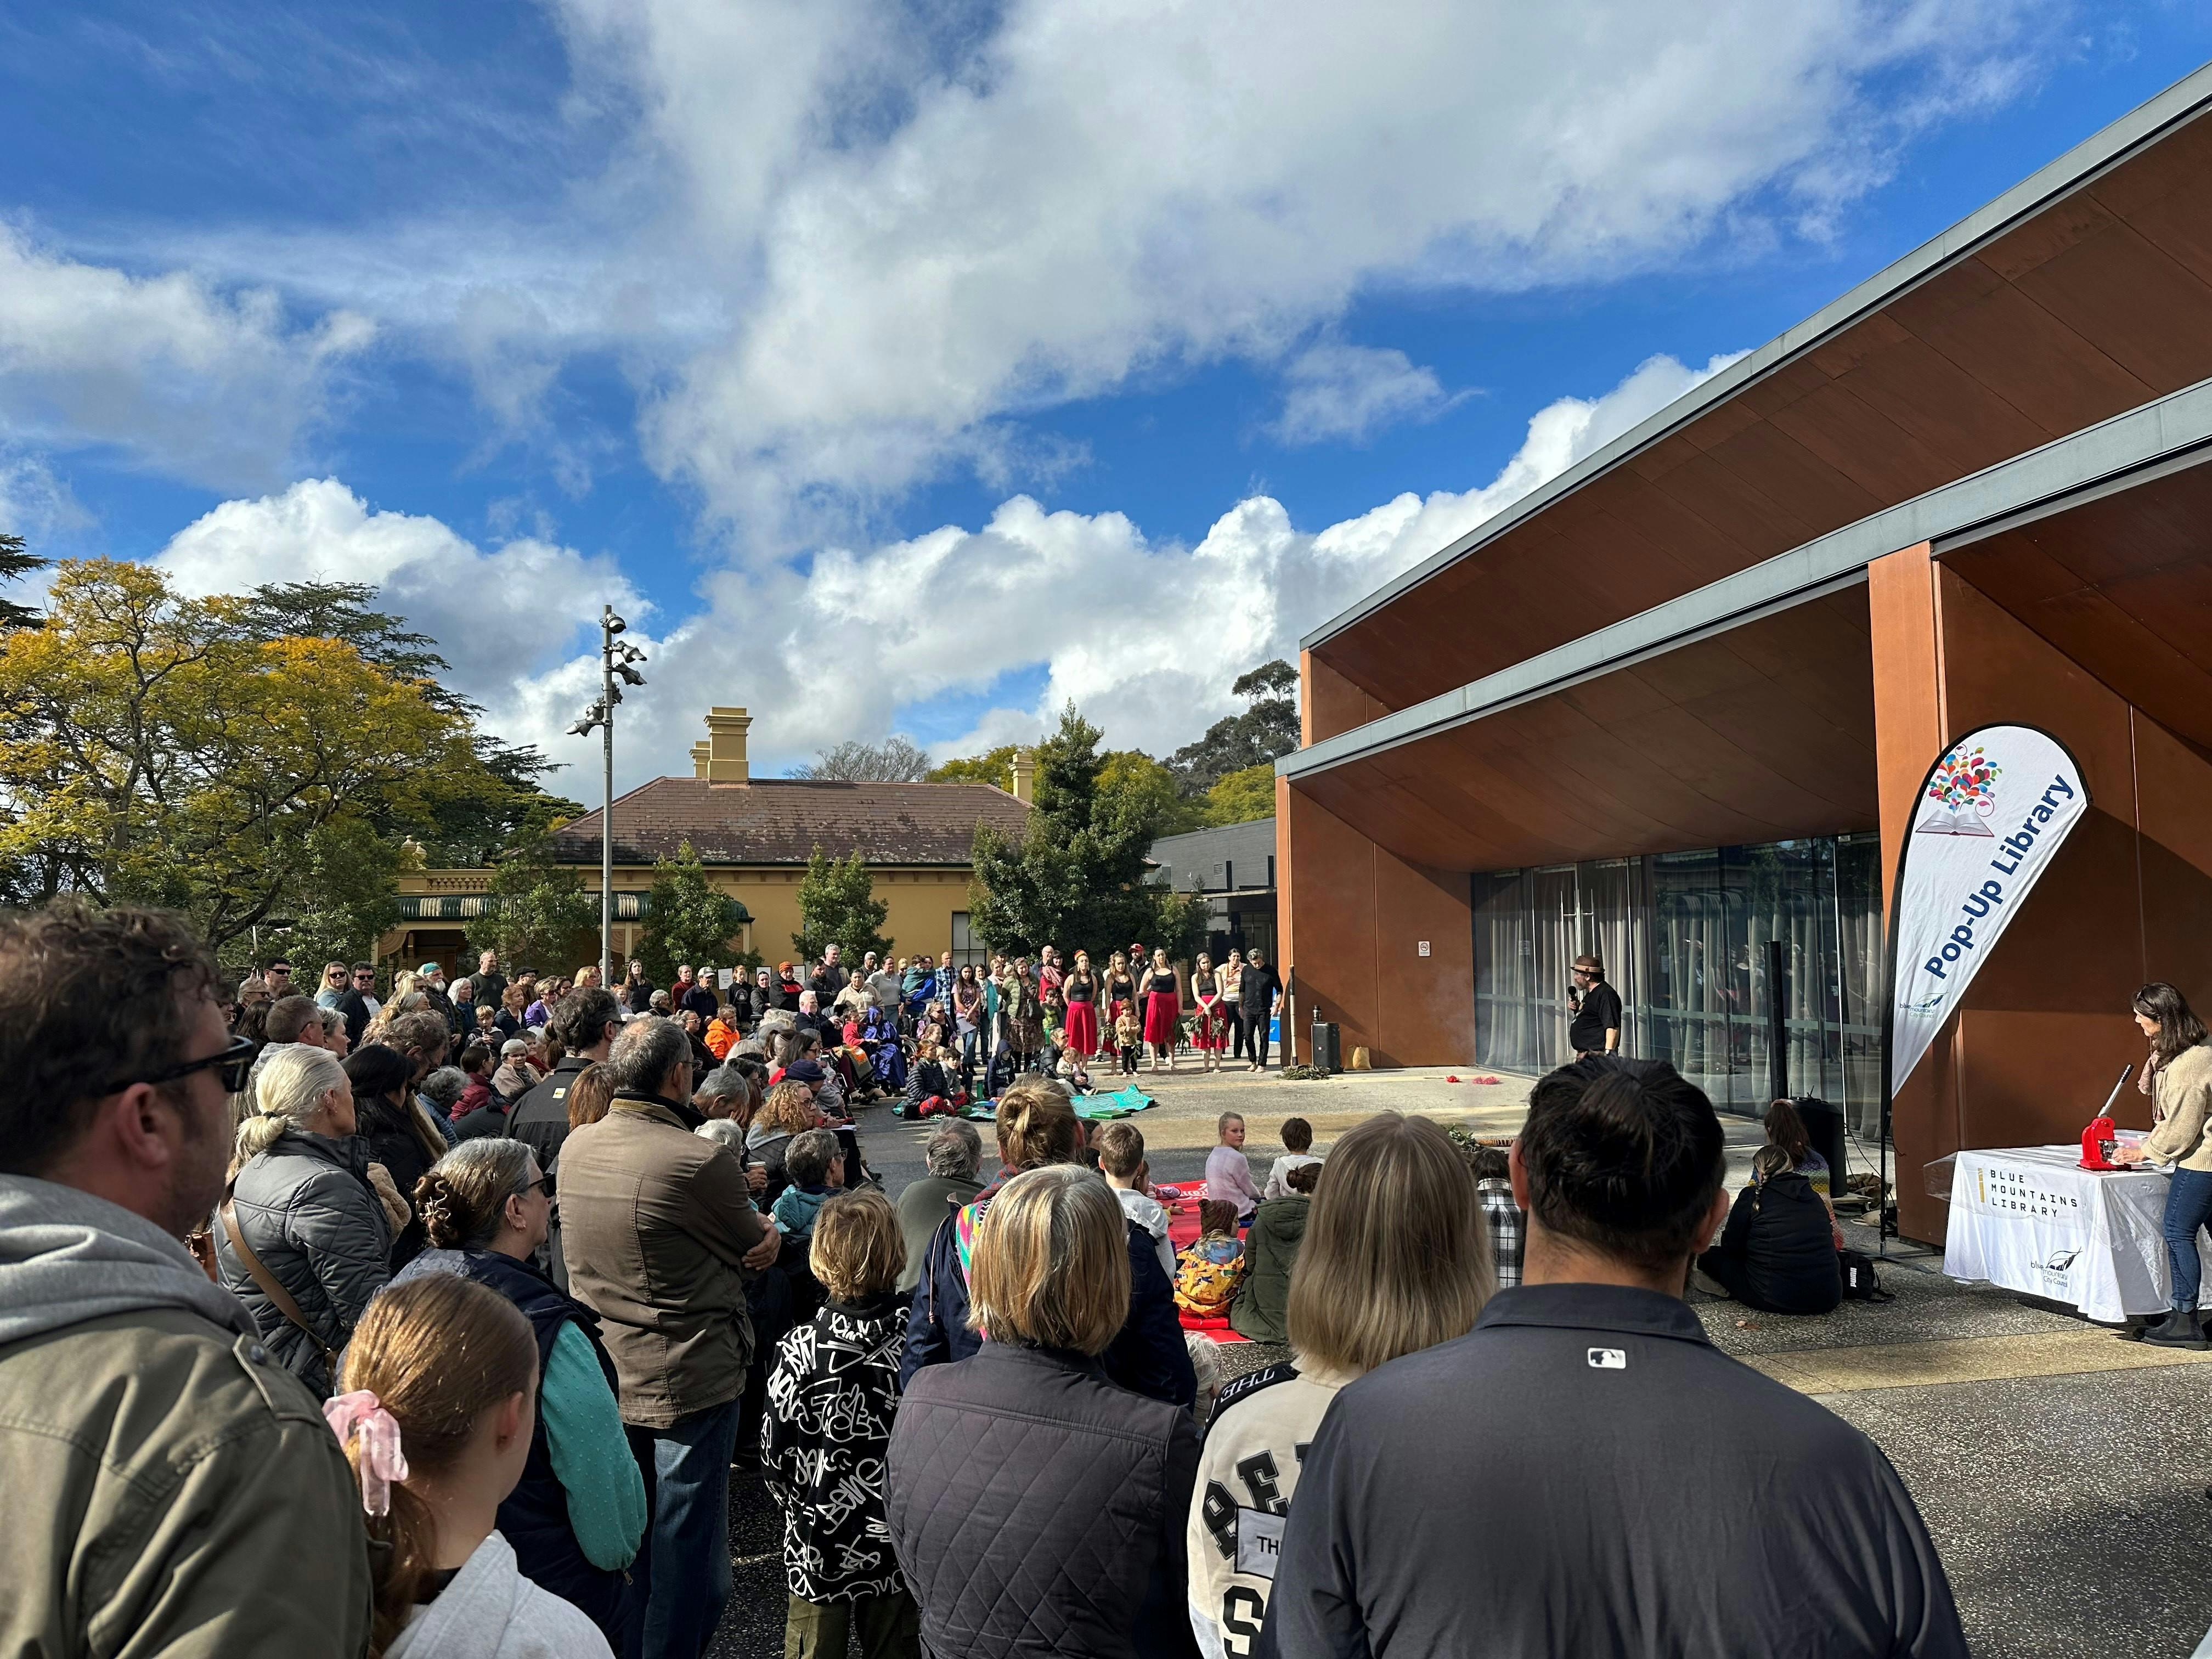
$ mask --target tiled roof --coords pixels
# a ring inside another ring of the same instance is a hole
[[[738,786],[668,775],[656,779],[616,799],[613,812],[616,861],[634,864],[675,855],[687,840],[703,863],[713,864],[804,864],[817,843],[828,855],[842,858],[857,850],[868,863],[966,866],[975,828],[982,822],[1009,834],[1023,830],[1030,809],[1000,789],[983,784],[873,783],[765,778]],[[553,837],[561,861],[594,864],[600,859],[601,814],[596,810],[564,825]]]

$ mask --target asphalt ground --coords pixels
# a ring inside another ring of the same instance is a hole
[[[1717,1346],[1827,1406],[1880,1444],[1916,1500],[1945,1563],[1972,1651],[1982,1659],[2155,1659],[2191,1654],[2212,1622],[2212,1358],[2130,1345],[2063,1307],[1942,1276],[1938,1256],[1892,1240],[1881,1269],[1892,1304],[1847,1303],[1832,1315],[1807,1320],[1762,1314],[1692,1291],[1690,1300]],[[1301,1115],[1315,1125],[1318,1150],[1362,1117],[1383,1109],[1416,1112],[1503,1138],[1517,1127],[1532,1079],[1506,1076],[1496,1084],[1454,1083],[1442,1072],[1355,1073],[1317,1082],[1237,1073],[1139,1079],[1160,1103],[1138,1117],[1158,1181],[1200,1178],[1219,1111],[1234,1109],[1248,1118],[1247,1156],[1258,1179],[1281,1149],[1275,1133],[1284,1117]],[[711,1653],[720,1659],[781,1654],[785,1604],[778,1520],[756,1480],[733,1480],[730,1531],[736,1588]],[[864,1154],[892,1195],[921,1171],[927,1125],[902,1125],[876,1107],[861,1114]],[[1732,1182],[1741,1184],[1759,1137],[1755,1124],[1728,1119]],[[1225,1345],[1220,1354],[1231,1374],[1280,1356],[1257,1345]],[[1881,1246],[1870,1227],[1846,1225],[1851,1244],[1875,1255]],[[1467,1430],[1480,1431],[1480,1401],[1468,1401]]]

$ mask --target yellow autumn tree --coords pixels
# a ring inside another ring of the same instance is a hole
[[[495,788],[473,749],[469,720],[425,695],[428,686],[370,665],[345,641],[264,636],[248,624],[245,599],[181,596],[157,568],[128,562],[85,560],[60,565],[42,622],[0,640],[0,872],[17,902],[78,890],[99,902],[151,902],[185,911],[217,948],[285,909],[360,896],[330,891],[353,877],[388,884],[392,859],[349,848],[392,849],[392,825],[425,820],[454,796]]]

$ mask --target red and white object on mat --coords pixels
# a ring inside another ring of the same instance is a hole
[[[2133,1070],[2132,1064],[2125,1066],[2100,1114],[2087,1125],[2081,1133],[2081,1168],[2105,1172],[2126,1167],[2112,1161],[2118,1145],[2118,1131],[2111,1113],[2112,1103],[2118,1098]]]

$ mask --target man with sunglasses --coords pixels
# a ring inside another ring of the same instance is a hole
[[[358,1047],[363,1031],[382,1006],[380,1000],[374,995],[375,971],[372,963],[356,962],[351,970],[349,987],[339,999],[336,1009],[344,1018],[349,1043]]]
[[[369,1639],[370,1577],[358,1493],[337,1443],[309,1392],[271,1359],[246,1309],[210,1279],[181,1240],[204,1224],[222,1189],[230,1143],[228,1096],[244,1088],[254,1045],[225,1031],[209,957],[180,920],[158,912],[62,905],[0,921],[0,1061],[10,1086],[0,1094],[0,1452],[10,1515],[38,1520],[0,1530],[0,1651],[72,1656],[123,1651],[148,1655],[359,1656]]]

